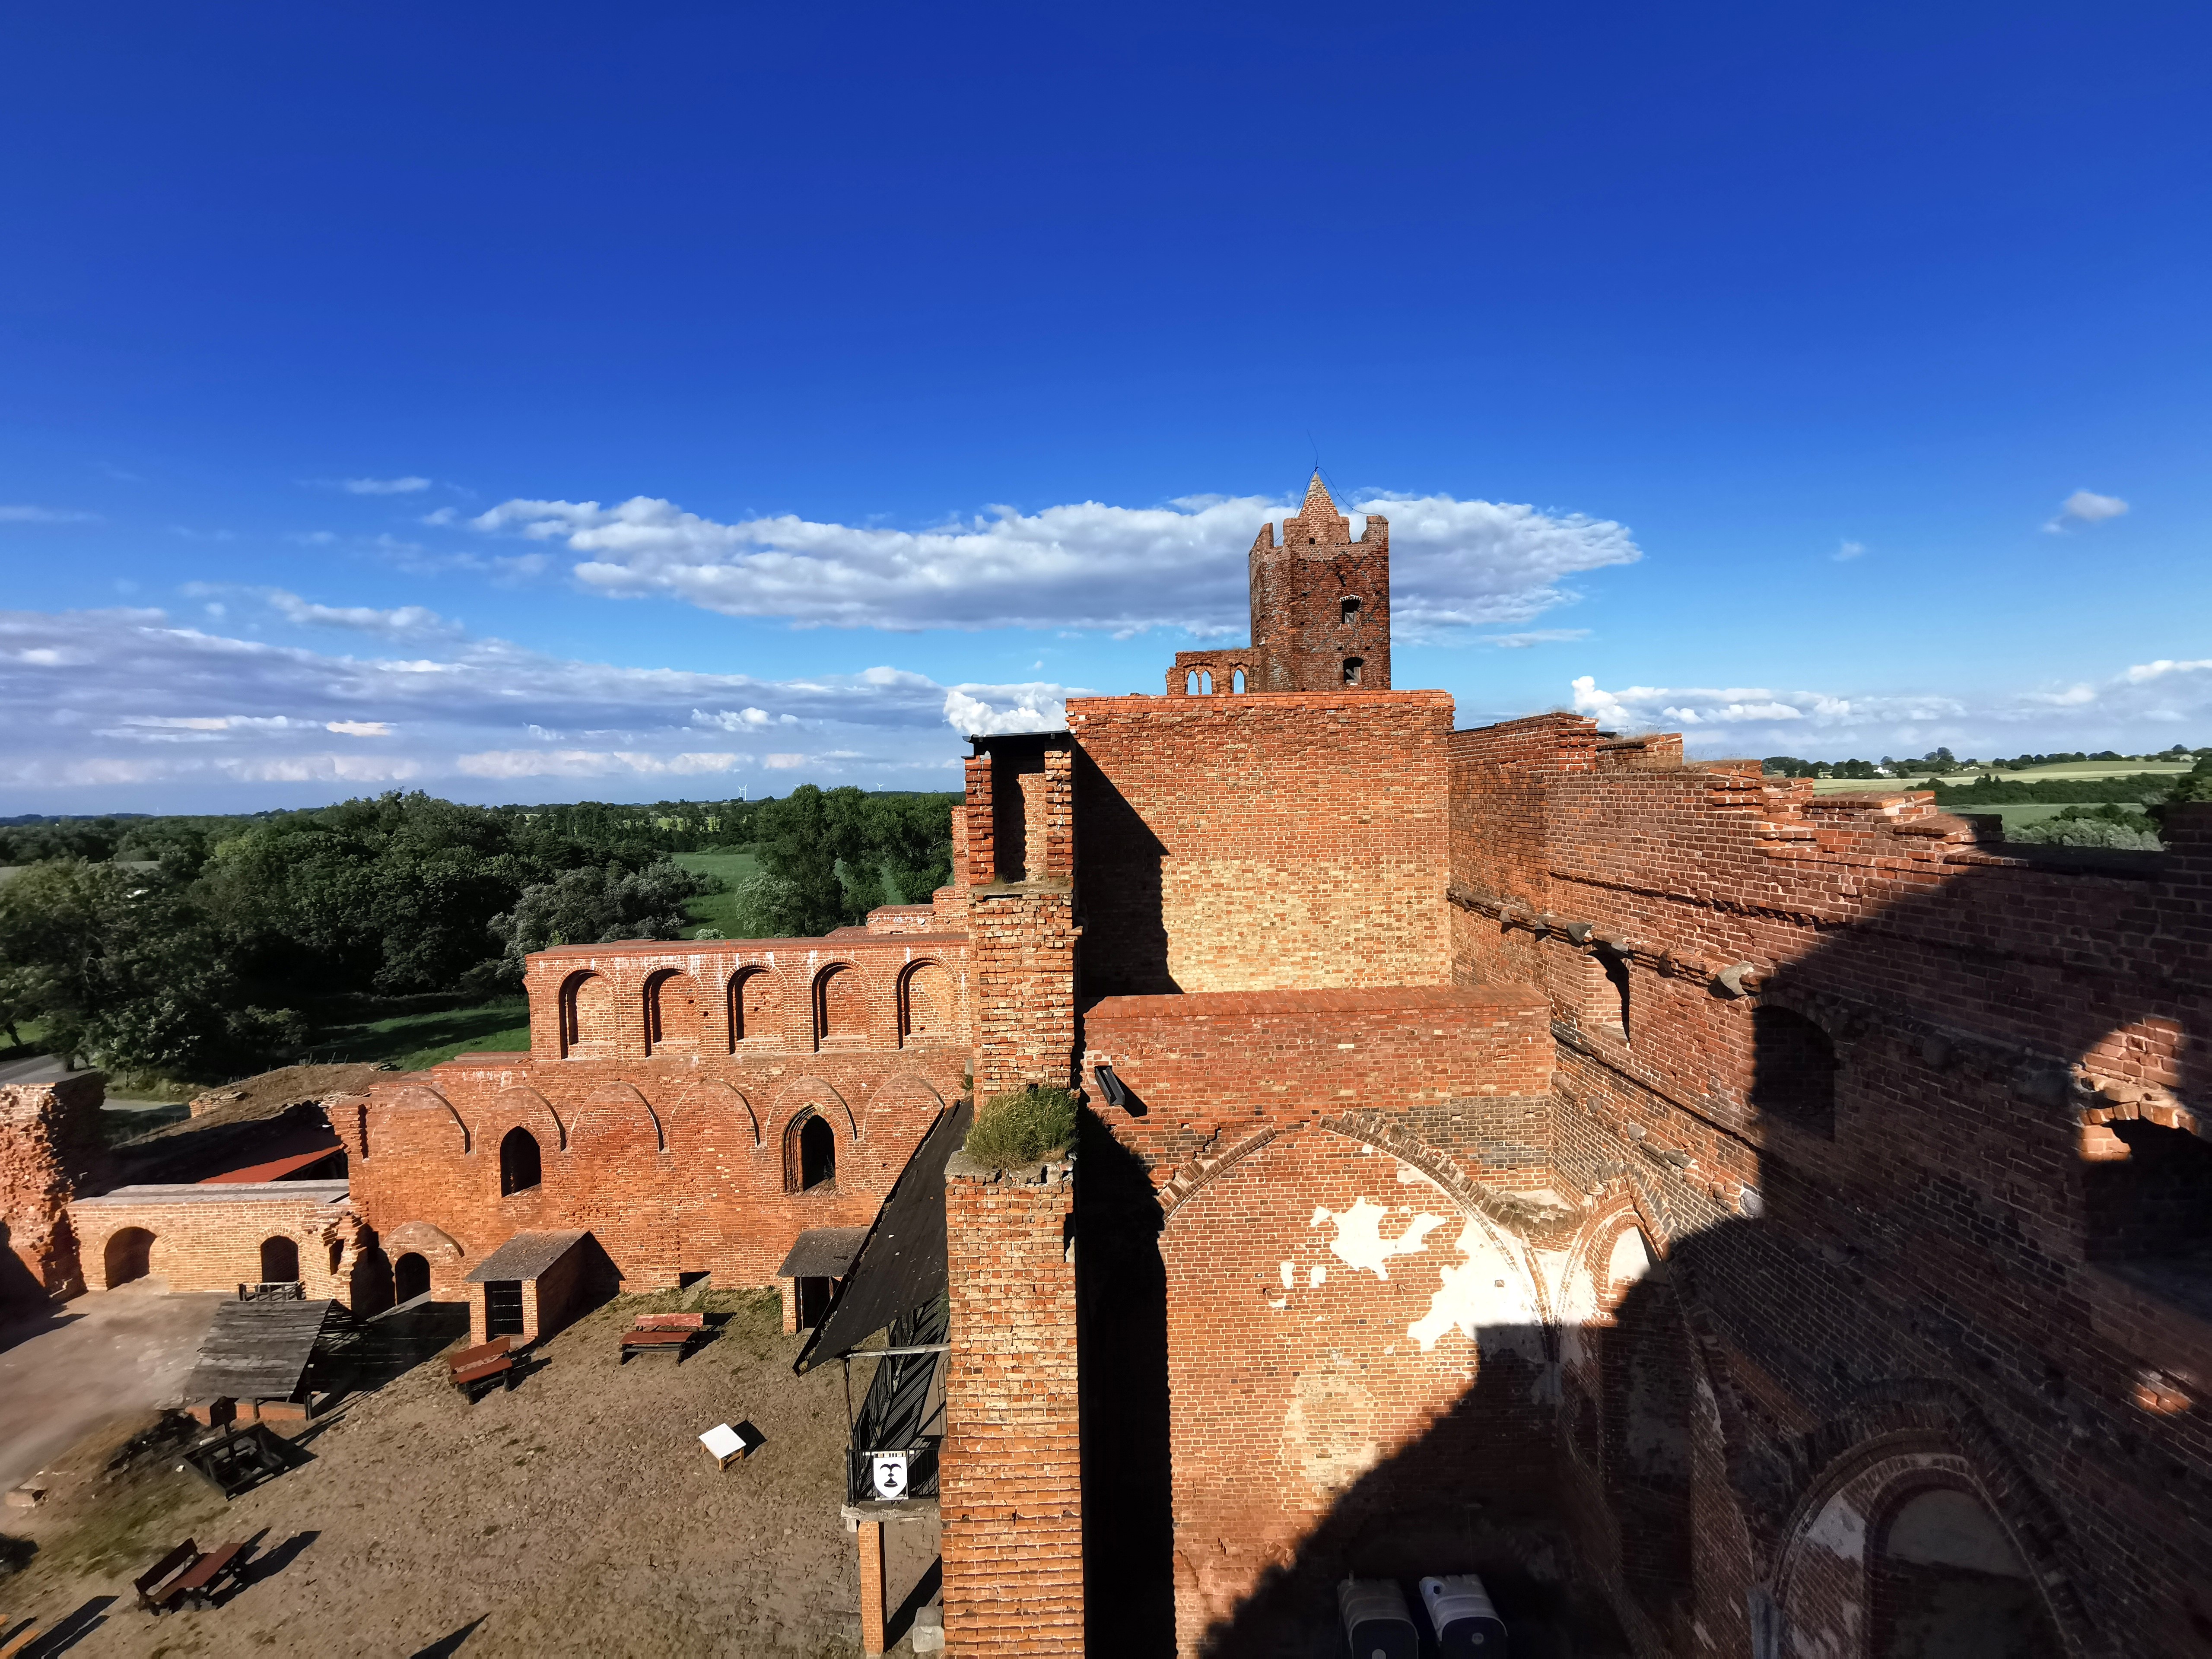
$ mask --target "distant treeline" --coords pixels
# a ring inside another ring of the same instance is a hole
[[[0,827],[0,864],[27,866],[0,887],[0,1030],[36,1022],[48,1046],[113,1068],[191,1078],[235,1073],[303,1042],[313,1002],[344,994],[507,990],[519,985],[524,954],[556,944],[674,937],[687,924],[686,902],[721,884],[671,862],[671,853],[750,846],[763,867],[742,896],[750,929],[769,934],[813,933],[858,920],[878,903],[923,901],[950,876],[950,796],[805,787],[772,801],[480,808],[400,792],[313,810],[252,816],[75,819]]]
[[[2191,750],[2177,743],[2166,750],[2142,756],[2124,756],[2114,751],[2029,754],[1984,761],[1971,757],[1960,761],[1948,747],[1941,747],[1919,758],[1896,759],[1885,756],[1879,763],[1855,758],[1840,761],[1815,761],[1791,756],[1766,757],[1760,763],[1769,775],[1856,779],[1934,778],[1963,772],[2022,770],[2059,764],[2140,761],[2185,763],[2212,757],[2212,747]]]
[[[2050,778],[2029,780],[2003,780],[1992,772],[1976,776],[1969,782],[1950,784],[1940,780],[1929,781],[1938,803],[1945,807],[2033,804],[2067,805],[2116,802],[2160,803],[2178,799],[2212,799],[2197,792],[2205,781],[2205,763],[2188,775],[2141,774],[2101,778]]]

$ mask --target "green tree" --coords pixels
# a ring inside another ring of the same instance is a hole
[[[254,1006],[242,993],[220,934],[180,882],[157,872],[64,858],[36,864],[0,890],[0,958],[6,1003],[15,1016],[40,1019],[54,1049],[111,1069],[205,1078],[257,1067],[299,1039],[304,1028],[296,1012]]]
[[[723,890],[720,878],[691,872],[664,859],[633,872],[614,864],[567,870],[551,880],[526,888],[511,910],[492,918],[488,927],[507,947],[495,969],[478,970],[475,979],[519,987],[523,979],[526,954],[562,944],[597,944],[628,939],[673,939],[688,923],[686,903],[691,897]]]
[[[817,935],[860,921],[873,904],[881,902],[879,879],[871,883],[859,873],[867,869],[864,795],[848,786],[824,793],[814,785],[802,785],[781,800],[764,803],[757,820],[759,856],[765,871],[789,885],[781,914],[775,917],[779,933],[793,936]],[[847,872],[855,873],[848,886]]]

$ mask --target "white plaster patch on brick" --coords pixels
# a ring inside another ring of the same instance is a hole
[[[1310,1268],[1308,1283],[1310,1288],[1318,1288],[1327,1282],[1328,1271],[1325,1264],[1316,1263]]]
[[[1540,1367],[1546,1363],[1540,1335],[1541,1317],[1524,1274],[1510,1261],[1472,1219],[1464,1224],[1457,1243],[1463,1264],[1441,1268],[1440,1282],[1426,1316],[1407,1328],[1425,1353],[1449,1331],[1457,1328],[1486,1351],[1518,1349]]]
[[[1866,1518],[1845,1499],[1839,1496],[1831,1498],[1805,1535],[1807,1543],[1820,1547],[1848,1560],[1861,1560],[1864,1558],[1866,1540]]]
[[[1356,1198],[1349,1210],[1340,1213],[1317,1205],[1309,1224],[1316,1227],[1326,1221],[1333,1224],[1335,1233],[1329,1243],[1330,1251],[1348,1266],[1374,1273],[1380,1279],[1389,1280],[1388,1261],[1393,1257],[1413,1255],[1425,1251],[1426,1234],[1444,1224],[1444,1218],[1423,1213],[1413,1216],[1399,1236],[1385,1240],[1381,1234],[1381,1224],[1390,1211],[1363,1197]]]
[[[1285,1290],[1293,1287],[1295,1281],[1295,1266],[1290,1260],[1285,1259],[1279,1264],[1281,1282]]]

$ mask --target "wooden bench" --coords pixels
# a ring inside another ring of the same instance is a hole
[[[633,1354],[665,1350],[676,1352],[679,1364],[688,1346],[705,1335],[704,1314],[692,1312],[639,1315],[630,1329],[622,1334],[620,1363],[625,1363]]]
[[[447,1357],[451,1382],[472,1401],[494,1386],[510,1386],[514,1363],[510,1338],[502,1335],[487,1343]]]
[[[201,1554],[194,1540],[188,1539],[164,1556],[152,1568],[132,1581],[139,1606],[155,1615],[174,1607],[184,1594],[179,1582],[186,1571],[199,1559]]]
[[[24,1653],[40,1637],[40,1628],[34,1619],[3,1639],[0,1639],[0,1659],[15,1659]]]

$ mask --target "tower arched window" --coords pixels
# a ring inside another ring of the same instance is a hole
[[[1342,683],[1348,687],[1356,687],[1360,685],[1364,664],[1363,659],[1353,657],[1344,659],[1342,670]]]
[[[1357,597],[1345,597],[1340,601],[1340,623],[1346,626],[1352,625],[1359,620],[1361,610],[1361,602]]]

